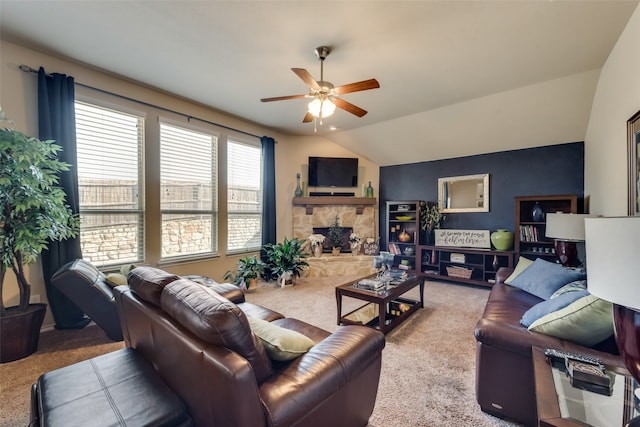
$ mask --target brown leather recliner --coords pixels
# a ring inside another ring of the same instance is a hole
[[[123,286],[114,288],[126,345],[133,348],[149,361],[165,382],[185,403],[196,425],[203,426],[366,426],[375,404],[385,338],[380,332],[362,326],[344,326],[331,333],[295,319],[285,318],[278,313],[244,301],[244,295],[232,285],[204,285],[149,267],[140,267],[131,271],[128,278],[129,287]],[[279,326],[297,331],[310,338],[316,343],[308,352],[286,363],[269,360],[261,341],[251,332],[247,316],[265,319]]]
[[[111,286],[106,283],[104,274],[89,262],[82,259],[77,259],[61,266],[51,278],[52,285],[60,291],[99,326],[103,329],[108,337],[114,341],[123,341],[121,326],[115,302],[115,297]]]

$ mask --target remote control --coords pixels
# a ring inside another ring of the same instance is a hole
[[[594,356],[577,354],[554,349],[545,349],[545,355],[555,361],[560,362],[564,364],[567,359],[573,360],[584,363],[595,365],[599,367],[604,370],[604,365],[600,359]]]

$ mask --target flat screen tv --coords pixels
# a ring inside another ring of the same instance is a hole
[[[317,157],[309,157],[309,163],[308,178],[310,187],[358,187],[358,158],[339,158]]]

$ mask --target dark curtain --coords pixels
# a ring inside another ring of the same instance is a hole
[[[262,222],[262,245],[269,243],[276,243],[276,206],[275,149],[275,141],[272,137],[263,136],[261,139],[262,146],[263,166],[263,199]]]
[[[79,211],[78,186],[77,171],[75,167],[77,163],[74,97],[74,78],[59,74],[47,75],[41,66],[38,73],[38,97],[39,137],[43,140],[53,140],[64,149],[59,154],[60,160],[72,165],[69,171],[61,173],[59,185],[63,188],[67,196],[66,201],[76,215]],[[63,265],[68,262],[82,257],[79,237],[61,241],[49,242],[48,249],[42,252],[41,259],[46,290],[50,308],[54,318],[56,329],[81,329],[89,323],[89,319],[85,317],[83,312],[52,285],[49,278]]]

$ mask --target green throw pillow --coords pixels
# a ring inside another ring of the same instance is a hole
[[[548,314],[538,319],[529,326],[528,330],[571,341],[589,347],[595,345],[613,335],[613,312],[611,303],[592,295],[588,295],[557,311]]]
[[[292,330],[280,327],[262,319],[247,317],[253,333],[260,338],[271,360],[284,361],[292,360],[305,353],[316,344],[311,339],[302,334]]]
[[[118,273],[110,273],[105,275],[105,279],[106,283],[113,287],[124,285],[127,285],[127,277],[122,274]]]
[[[513,280],[527,268],[532,264],[533,264],[533,261],[521,256],[519,259],[517,264],[514,270],[510,276],[504,281],[505,284],[509,284]]]

